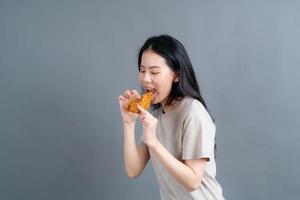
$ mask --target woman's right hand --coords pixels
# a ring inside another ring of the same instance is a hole
[[[130,100],[130,99],[135,98],[141,98],[141,95],[135,90],[126,90],[123,94],[118,97],[118,99],[120,107],[121,114],[123,122],[130,123],[135,122],[138,117],[138,115],[134,113],[128,112],[127,109],[128,104]]]

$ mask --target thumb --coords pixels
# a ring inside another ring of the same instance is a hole
[[[144,109],[141,105],[140,106],[138,103],[137,108],[140,112],[140,114],[147,114],[148,112],[148,111]]]

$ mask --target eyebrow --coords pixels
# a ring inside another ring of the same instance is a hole
[[[149,69],[157,68],[161,68],[158,66],[149,66]],[[148,68],[142,65],[140,65],[140,67],[146,68]]]

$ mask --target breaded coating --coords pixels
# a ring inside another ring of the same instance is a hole
[[[140,105],[146,110],[148,110],[150,108],[153,97],[153,93],[152,92],[148,92],[144,94],[141,99],[137,99],[135,98],[130,100],[130,102],[129,102],[127,107],[127,111],[135,113],[137,113],[138,115],[139,111],[137,108],[138,103]]]

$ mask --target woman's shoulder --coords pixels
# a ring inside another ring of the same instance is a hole
[[[183,103],[182,101],[182,106],[187,112],[202,111],[206,111],[206,110],[202,103],[198,100],[194,98],[186,96],[182,99]]]
[[[211,122],[212,120],[210,116],[210,115],[207,110],[202,103],[198,100],[194,98],[190,97],[185,97],[181,100],[183,100],[182,105],[182,110],[185,116],[188,117],[194,117],[205,118],[207,119],[208,117]]]

